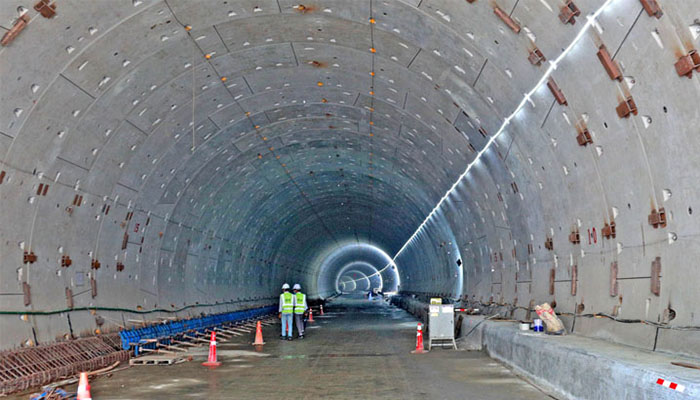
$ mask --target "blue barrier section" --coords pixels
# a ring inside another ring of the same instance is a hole
[[[275,313],[277,310],[277,306],[266,307],[211,315],[199,318],[175,321],[139,328],[124,330],[120,332],[122,347],[125,350],[133,349],[137,357],[141,348],[156,349],[158,343],[166,345],[171,345],[173,340],[181,340],[186,341],[184,334],[192,335],[198,332],[203,333],[207,330],[221,325],[247,321],[259,317]]]

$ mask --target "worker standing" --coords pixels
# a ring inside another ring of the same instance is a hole
[[[294,302],[292,293],[289,292],[290,286],[286,282],[282,287],[283,292],[280,296],[278,313],[281,320],[281,334],[280,338],[283,340],[292,340],[293,332],[293,322]]]
[[[298,331],[299,339],[304,339],[304,315],[307,309],[306,296],[305,294],[301,292],[301,287],[298,283],[293,286],[294,296],[294,314],[295,322]]]

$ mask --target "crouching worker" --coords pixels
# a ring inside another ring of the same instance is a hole
[[[304,321],[304,315],[308,307],[306,301],[306,295],[300,291],[301,289],[300,284],[295,284],[293,288],[294,294],[294,309],[295,323],[297,327],[298,331],[299,338],[302,339],[304,338],[304,330],[305,326]]]
[[[286,282],[282,287],[283,292],[280,296],[278,313],[281,320],[281,334],[280,339],[285,340],[292,340],[293,334],[293,323],[294,301],[292,293],[289,292],[290,287]]]

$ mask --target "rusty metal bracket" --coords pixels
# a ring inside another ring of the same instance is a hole
[[[101,267],[101,263],[96,259],[93,259],[91,263],[91,268],[95,270],[99,269]]]
[[[573,25],[576,23],[575,17],[580,16],[581,12],[572,0],[567,0],[566,5],[561,8],[559,16],[560,21],[565,24],[569,23]]]
[[[23,263],[26,264],[32,264],[37,261],[37,257],[35,253],[32,251],[25,251],[23,255]]]
[[[580,237],[579,230],[577,227],[573,229],[569,236],[569,241],[573,244],[580,244]]]
[[[34,5],[34,9],[40,13],[43,17],[48,18],[53,18],[56,14],[56,4],[50,2],[53,0],[41,0]]]
[[[549,293],[550,295],[554,295],[555,291],[555,284],[556,272],[555,268],[551,268],[550,270],[549,279]]]
[[[577,143],[581,146],[586,146],[593,143],[592,137],[588,129],[583,122],[579,124],[577,124],[577,137],[576,135]]]
[[[5,33],[0,41],[1,46],[6,46],[10,44],[28,24],[30,20],[28,14],[23,14],[16,20],[12,28]]]
[[[551,237],[547,236],[544,243],[544,247],[548,250],[552,251],[553,249],[553,240]]]
[[[572,296],[576,296],[577,292],[577,269],[578,271],[577,265],[573,265],[571,268],[571,294]]]
[[[90,279],[91,294],[92,298],[95,298],[97,295],[97,286],[96,279],[92,275]]]
[[[618,278],[617,280],[618,274],[618,265],[617,261],[615,261],[611,263],[610,268],[610,296],[613,297],[617,296],[619,291]]]
[[[648,221],[650,225],[652,225],[655,229],[660,227],[661,228],[666,228],[667,224],[665,209],[662,207],[657,210],[653,207],[648,217]]]
[[[482,127],[484,126],[480,126],[478,129],[478,132],[485,138],[489,136],[487,131]]]
[[[618,105],[616,109],[617,113],[620,118],[628,118],[632,114],[637,115],[638,113],[636,104],[631,96],[629,96]]]
[[[643,7],[649,16],[653,16],[659,19],[663,16],[663,12],[658,4],[656,0],[640,0],[641,3]]]
[[[608,222],[605,222],[603,227],[601,231],[602,236],[607,239],[614,238],[616,237],[616,225],[614,220],[610,220],[612,221],[608,224]]]
[[[67,308],[71,309],[74,308],[73,293],[71,289],[67,287],[65,288],[65,292]]]
[[[568,105],[567,101],[563,93],[554,80],[553,77],[550,76],[547,83],[548,88],[549,88],[558,104],[563,105]]]
[[[693,70],[700,72],[700,55],[694,48],[688,52],[688,54],[681,57],[679,59],[675,64],[675,68],[677,73],[681,77],[685,76],[692,79],[692,74]]]
[[[61,267],[67,268],[71,266],[72,265],[72,261],[70,257],[66,255],[63,255],[61,259]]]
[[[660,281],[661,277],[661,266],[660,257],[656,257],[654,261],[652,261],[651,266],[651,291],[654,295],[658,296],[660,295],[661,285]]]
[[[116,265],[116,271],[120,272],[124,270],[125,267],[123,263],[119,262]]]
[[[2,170],[4,171],[0,171],[0,184],[2,184],[6,175],[6,171]]]
[[[613,80],[622,81],[622,74],[620,70],[619,66],[612,58],[605,45],[601,45],[597,54],[598,57],[609,76]]]
[[[534,49],[529,53],[528,60],[530,63],[536,66],[540,66],[542,62],[546,61],[546,58],[538,47],[534,47]]]
[[[512,30],[518,35],[521,29],[520,25],[516,22],[505,12],[498,6],[494,6],[494,13]]]
[[[29,306],[31,303],[31,287],[27,282],[23,282],[22,285],[23,289],[24,303],[25,306]]]

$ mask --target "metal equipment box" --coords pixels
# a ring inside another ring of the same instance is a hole
[[[454,337],[454,305],[436,305],[432,304],[429,305],[428,336],[428,351],[434,346],[443,346],[447,345],[456,350],[457,349]]]

